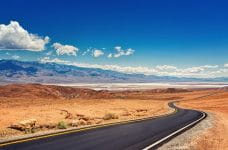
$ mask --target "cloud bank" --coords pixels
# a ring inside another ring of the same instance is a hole
[[[148,75],[168,76],[187,77],[198,77],[202,78],[215,77],[221,77],[228,76],[228,69],[224,67],[225,68],[220,68],[219,66],[215,65],[206,65],[193,67],[187,68],[179,68],[175,66],[167,65],[162,65],[154,67],[133,66],[129,66],[109,65],[89,64],[86,63],[72,62],[59,59],[58,58],[52,59],[48,57],[46,57],[39,60],[44,63],[47,62],[61,63],[62,64],[71,65],[80,67],[91,68],[100,68],[100,69],[116,71],[124,73],[131,73],[129,74],[136,73]]]
[[[11,21],[9,25],[0,24],[0,49],[3,50],[24,50],[37,51],[41,51],[45,49],[45,46],[49,41],[50,40],[48,36],[44,37],[41,37],[35,34],[30,33],[27,31],[22,27],[20,25],[17,21]]]
[[[76,56],[78,51],[80,50],[78,48],[71,45],[63,45],[59,43],[55,43],[51,46],[57,51],[55,52],[59,55],[66,55],[64,54],[71,56],[69,55],[73,55]]]

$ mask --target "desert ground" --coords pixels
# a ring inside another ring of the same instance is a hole
[[[195,109],[207,112],[209,112],[215,116],[214,125],[214,127],[209,129],[209,131],[200,137],[198,141],[196,141],[197,143],[197,149],[204,150],[204,149],[211,150],[223,150],[228,149],[228,91],[219,90],[217,91],[211,92],[211,95],[199,98],[186,100],[179,103],[180,107]]]
[[[207,112],[214,114],[216,123],[213,128],[208,129],[207,133],[201,135],[195,146],[196,148],[201,150],[206,149],[226,149],[228,146],[228,120],[228,91],[226,88],[194,89],[177,89],[173,88],[144,90],[130,90],[118,91],[98,90],[50,85],[29,84],[25,85],[14,84],[10,85],[0,86],[0,140],[3,140],[27,134],[34,134],[50,130],[61,130],[64,128],[77,128],[90,125],[102,124],[127,120],[157,116],[164,114],[172,113],[174,111],[166,105],[169,101],[179,100],[178,105],[181,107],[201,110]]]

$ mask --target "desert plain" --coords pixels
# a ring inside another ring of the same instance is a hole
[[[118,90],[113,91],[107,90],[95,90],[83,88],[78,88],[65,86],[30,84],[14,84],[1,86],[0,87],[0,141],[26,135],[33,135],[47,131],[56,131],[63,130],[66,128],[78,128],[86,126],[90,126],[115,122],[119,122],[127,120],[132,120],[142,118],[153,117],[172,113],[174,110],[168,107],[168,103],[172,101],[179,101],[175,104],[182,108],[195,109],[207,112],[214,115],[213,127],[208,129],[206,133],[200,134],[196,142],[195,149],[203,150],[206,149],[227,149],[228,145],[228,88],[188,88],[186,89],[178,88],[146,89]],[[34,121],[32,125],[28,124],[30,120]],[[193,136],[191,140],[195,140]]]

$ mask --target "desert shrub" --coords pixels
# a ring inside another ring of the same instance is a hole
[[[39,129],[31,128],[27,128],[24,130],[25,134],[36,133],[38,130]]]
[[[24,131],[26,135],[27,134],[31,133],[31,129],[30,128],[26,128]]]
[[[116,114],[112,113],[108,113],[104,115],[103,119],[106,120],[114,119],[118,119],[118,116]]]
[[[60,129],[66,129],[67,128],[67,124],[63,121],[62,121],[60,122],[59,122],[57,126],[59,130]]]
[[[31,131],[31,133],[35,133],[39,130],[38,129],[32,128]]]

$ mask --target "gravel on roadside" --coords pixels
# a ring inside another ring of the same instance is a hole
[[[175,137],[168,142],[164,144],[160,147],[159,146],[158,150],[195,150],[196,142],[200,137],[202,135],[208,131],[208,130],[214,126],[215,122],[215,118],[213,114],[209,112],[206,112],[208,116],[202,121],[193,127],[181,134]]]

